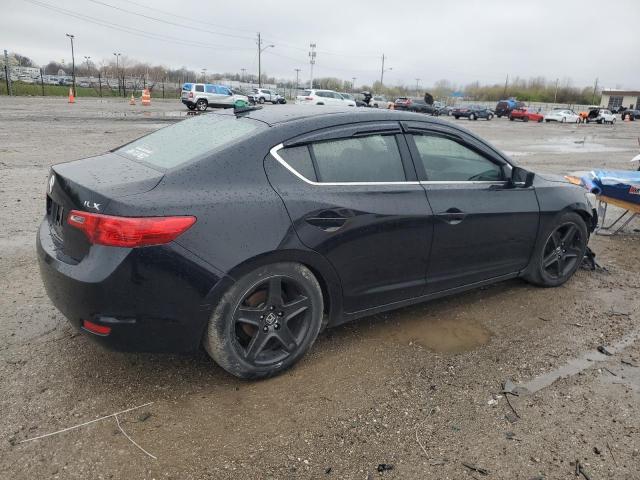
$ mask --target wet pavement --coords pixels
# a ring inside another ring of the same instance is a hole
[[[486,478],[462,463],[488,470],[487,479],[573,478],[577,459],[592,479],[640,479],[640,372],[638,247],[640,238],[631,225],[626,236],[592,238],[591,245],[606,271],[579,271],[569,283],[557,289],[540,289],[515,280],[368,318],[325,331],[301,363],[280,377],[251,383],[230,377],[203,354],[189,356],[128,354],[106,351],[73,330],[49,302],[40,281],[35,259],[34,236],[44,208],[44,186],[49,165],[100,153],[181,118],[187,111],[177,102],[154,101],[151,108],[131,107],[125,101],[80,99],[74,106],[59,99],[1,98],[0,103],[0,224],[0,341],[0,478],[268,479],[309,478],[369,479],[379,477],[457,479]],[[639,150],[640,122],[610,126],[538,124],[498,120],[456,121],[509,152],[524,166],[555,174],[601,167],[626,169]],[[118,415],[121,430],[113,417],[33,442],[20,442],[151,402],[148,406]],[[530,393],[506,398],[501,387],[507,378]],[[147,455],[124,436],[123,431],[156,459]],[[393,469],[378,473],[378,464],[393,465]],[[597,351],[604,346],[611,356]]]

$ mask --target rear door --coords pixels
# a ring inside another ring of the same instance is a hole
[[[271,184],[283,199],[297,235],[306,246],[325,256],[334,267],[341,280],[344,297],[344,310],[350,313],[419,296],[425,290],[425,274],[432,230],[431,213],[424,190],[417,180],[405,139],[397,122],[368,122],[315,132],[275,147],[265,159],[265,168]]]
[[[459,287],[521,271],[528,263],[536,239],[539,219],[539,208],[534,188],[511,188],[506,180],[510,174],[510,166],[492,149],[469,135],[444,126],[431,126],[417,122],[408,122],[404,125],[408,133],[407,138],[419,178],[426,192],[429,203],[434,215],[434,233],[427,275],[427,291],[431,293]]]

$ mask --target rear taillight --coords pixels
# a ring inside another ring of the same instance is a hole
[[[406,105],[409,105],[413,102],[409,99],[406,100]]]
[[[82,321],[82,327],[87,330],[95,334],[104,336],[109,335],[111,331],[111,327],[107,326],[100,325],[87,320]]]
[[[193,96],[193,92],[189,92],[188,97],[189,98],[193,98],[194,94]]]
[[[197,221],[195,216],[155,217],[120,217],[73,210],[68,217],[68,224],[84,232],[90,243],[95,244],[128,248],[164,244],[173,240],[190,228]]]
[[[310,96],[306,97],[305,96],[305,100],[313,100],[313,97],[308,97]]]

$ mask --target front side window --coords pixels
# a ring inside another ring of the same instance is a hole
[[[208,93],[216,93],[216,87],[213,85],[205,85],[205,92]]]
[[[394,136],[373,135],[365,137],[333,140],[311,144],[311,150],[315,163],[317,178],[319,182],[401,182],[406,180],[398,145]]]
[[[434,135],[414,135],[413,137],[428,181],[500,181],[504,179],[502,168],[488,159],[473,150],[453,139]]]

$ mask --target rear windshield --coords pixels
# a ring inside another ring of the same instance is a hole
[[[191,91],[192,89],[193,84],[189,83],[184,83],[182,89],[184,91]]]
[[[118,149],[114,152],[129,159],[142,161],[149,164],[166,169],[173,168],[208,153],[225,148],[244,139],[256,130],[266,128],[264,124],[253,120],[229,115],[206,114],[189,119],[158,130]]]

